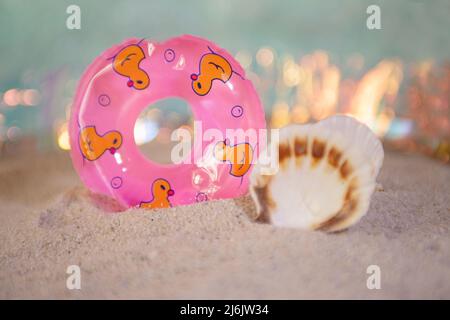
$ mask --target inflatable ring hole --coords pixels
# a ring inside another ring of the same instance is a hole
[[[193,117],[190,106],[185,100],[178,98],[166,98],[153,103],[143,110],[136,121],[134,128],[134,136],[135,142],[142,154],[151,161],[160,164],[169,164],[180,163],[185,157],[189,156],[191,150],[194,142]],[[175,130],[182,134],[178,141],[172,141],[171,136]],[[182,151],[172,153],[174,147]],[[182,149],[180,143],[185,144]]]

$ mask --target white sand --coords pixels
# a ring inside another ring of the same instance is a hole
[[[388,154],[380,178],[385,191],[374,194],[370,211],[358,225],[338,235],[276,228],[251,222],[246,215],[254,210],[251,200],[247,197],[235,200],[218,201],[159,211],[130,210],[122,214],[107,213],[97,206],[72,169],[68,154],[49,154],[44,156],[25,156],[0,160],[0,298],[255,298],[450,298],[450,167],[419,156]],[[82,290],[66,290],[66,267],[72,264],[80,265],[82,273]],[[372,264],[381,266],[381,290],[368,290],[366,286],[366,267]]]

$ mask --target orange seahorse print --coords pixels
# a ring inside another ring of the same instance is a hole
[[[233,70],[230,63],[226,59],[220,55],[215,53],[209,48],[211,52],[206,54],[201,57],[199,65],[199,73],[191,75],[192,84],[192,88],[194,92],[198,95],[203,96],[208,94],[212,87],[214,80],[219,80],[225,83],[230,79],[233,73]]]
[[[159,178],[154,181],[152,185],[152,193],[153,199],[147,202],[140,202],[140,208],[152,209],[163,208],[168,208],[172,206],[169,200],[169,197],[174,195],[174,191],[171,187],[169,182],[165,179]]]
[[[80,131],[79,138],[79,144],[81,152],[86,160],[93,161],[99,159],[108,149],[112,155],[119,149],[122,143],[122,137],[119,131],[109,131],[103,135],[99,135],[96,130],[95,126],[89,126],[84,128]]]
[[[214,155],[217,160],[230,163],[230,174],[237,177],[241,177],[245,175],[251,167],[253,158],[253,149],[250,144],[246,142],[237,144],[232,146],[226,141],[221,141],[216,144],[214,150]]]
[[[142,48],[138,45],[129,45],[121,50],[114,58],[113,63],[113,69],[119,74],[129,79],[127,83],[127,87],[132,87],[138,90],[142,90],[148,87],[150,83],[150,79],[147,73],[139,66],[142,60],[145,59],[145,54]]]

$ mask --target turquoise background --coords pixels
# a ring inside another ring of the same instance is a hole
[[[80,74],[93,59],[105,49],[129,37],[146,37],[159,40],[181,34],[188,33],[208,38],[234,54],[240,50],[246,50],[254,54],[262,46],[270,46],[280,55],[289,53],[297,57],[318,49],[326,50],[331,56],[333,63],[340,65],[352,53],[361,53],[365,58],[365,69],[372,67],[382,59],[396,57],[407,63],[427,59],[442,61],[450,57],[450,1],[401,0],[381,1],[332,0],[322,1],[215,0],[205,1],[150,1],[146,0],[108,1],[5,0],[0,0],[0,94],[11,88],[39,88],[44,96],[37,108],[16,107],[12,109],[0,105],[0,111],[5,117],[4,127],[17,125],[25,132],[36,133],[51,130],[54,120],[65,117],[64,106],[71,97]],[[368,30],[366,26],[366,7],[372,4],[381,6],[382,30]],[[81,7],[81,30],[67,30],[66,25],[66,9],[71,3]]]

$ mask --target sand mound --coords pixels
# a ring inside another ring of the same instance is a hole
[[[327,234],[275,228],[269,225],[254,223],[248,218],[255,210],[249,197],[153,211],[133,209],[117,215],[119,206],[109,199],[92,194],[84,188],[73,171],[67,153],[35,156],[31,164],[26,157],[0,160],[0,298],[280,298],[450,298],[450,168],[425,158],[388,154],[381,178],[384,190],[376,192],[369,212],[360,223],[347,231],[336,234]],[[80,265],[82,276],[82,290],[66,289],[67,267],[73,264]],[[373,264],[379,265],[382,272],[382,290],[368,290],[366,268]]]

